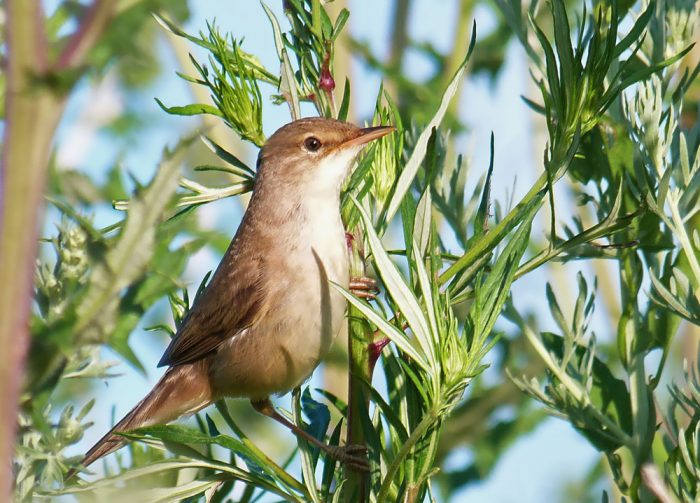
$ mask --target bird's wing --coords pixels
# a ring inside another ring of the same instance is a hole
[[[225,265],[221,264],[202,296],[197,301],[183,321],[179,329],[160,360],[158,366],[174,366],[198,360],[217,348],[223,342],[253,324],[262,315],[265,295],[262,278],[265,273],[264,258],[260,256],[243,261],[232,259]]]

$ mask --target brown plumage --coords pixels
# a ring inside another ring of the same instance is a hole
[[[290,426],[297,435],[308,436],[288,423],[272,409],[267,399],[271,394],[287,392],[307,379],[326,353],[342,322],[345,308],[344,298],[330,287],[329,280],[348,288],[349,282],[346,244],[339,208],[340,186],[363,145],[392,131],[391,127],[359,128],[354,125],[329,119],[313,118],[289,123],[271,136],[259,154],[253,195],[237,232],[205,291],[192,307],[158,364],[170,367],[146,397],[87,452],[81,464],[85,466],[121,447],[126,439],[113,433],[169,422],[183,415],[191,414],[224,397],[248,397],[260,412]],[[339,451],[331,449],[331,454],[343,458]]]
[[[167,423],[181,416],[193,413],[211,403],[211,389],[206,376],[208,360],[202,359],[195,362],[172,367],[166,372],[154,387],[152,391],[145,397],[86,453],[81,463],[85,467],[102,457],[117,450],[126,443],[126,438],[113,433],[119,431],[128,431],[138,428]]]

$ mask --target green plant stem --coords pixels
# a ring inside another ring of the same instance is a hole
[[[5,26],[7,54],[5,109],[6,113],[0,174],[0,306],[0,345],[3,349],[0,358],[0,399],[4,405],[0,428],[0,499],[9,501],[12,482],[10,470],[17,417],[17,405],[29,340],[28,326],[32,294],[32,281],[37,245],[36,235],[43,205],[41,196],[53,135],[65,101],[46,87],[31,82],[36,75],[46,70],[48,51],[43,29],[43,16],[39,0],[9,0],[5,3],[7,18]]]
[[[572,379],[562,368],[553,361],[549,353],[535,333],[528,327],[524,327],[524,333],[533,348],[545,364],[554,375],[573,396],[576,401],[588,405],[588,409],[604,427],[622,443],[631,448],[634,446],[634,439],[625,433],[614,421],[590,404],[590,400],[577,382]]]
[[[612,233],[627,226],[639,212],[621,217],[620,219],[612,222],[607,219],[583,231],[572,238],[556,246],[553,246],[541,252],[520,267],[513,278],[518,279],[528,273],[538,268],[552,259],[564,253],[581,245],[589,243],[598,238],[608,236]]]
[[[372,331],[364,320],[360,311],[349,304],[348,311],[349,324],[348,331],[349,374],[347,430],[347,445],[365,445],[366,441],[363,429],[363,419],[362,415],[367,413],[369,404],[369,397],[364,389],[365,383],[371,382],[371,375],[369,345],[372,341]],[[346,466],[346,482],[344,488],[347,502],[364,502],[368,500],[369,484],[368,475]],[[357,228],[350,245],[350,277],[361,277],[365,275],[365,265],[362,252],[362,235]]]
[[[470,40],[470,33],[474,3],[474,0],[460,0],[459,7],[450,55],[446,58],[447,60],[442,72],[442,88],[446,88],[462,63],[462,55],[468,52]],[[449,114],[455,114],[459,106],[460,100],[461,87],[457,91],[448,108]]]
[[[231,429],[246,447],[256,454],[259,458],[264,460],[266,465],[274,471],[277,477],[281,480],[289,487],[301,493],[306,499],[310,498],[306,486],[297,480],[270,458],[252,442],[238,426],[233,419],[224,400],[219,400],[215,405],[224,420]]]
[[[631,485],[632,495],[637,494],[641,485],[641,467],[648,457],[649,452],[644,452],[645,437],[647,436],[648,409],[646,397],[647,391],[647,385],[645,377],[644,361],[643,354],[639,353],[635,353],[630,359],[631,369],[629,376],[630,384],[630,399],[634,428],[634,447],[632,450],[634,458],[634,473]]]
[[[484,254],[494,249],[502,240],[504,236],[508,234],[516,224],[518,219],[531,204],[541,204],[546,193],[547,181],[547,174],[543,173],[538,179],[528,192],[514,208],[495,226],[479,240],[444,272],[440,275],[439,281],[442,286],[461,270],[476,260]]]
[[[5,105],[6,110],[2,157],[0,164],[1,190],[0,203],[0,347],[11,348],[0,355],[0,398],[4,405],[4,415],[0,421],[0,465],[9,467],[13,450],[19,389],[21,385],[29,339],[28,326],[32,294],[32,280],[37,250],[37,235],[43,207],[42,194],[54,133],[63,111],[69,89],[52,87],[42,79],[50,71],[76,70],[82,66],[89,51],[99,38],[114,10],[116,2],[101,0],[94,3],[66,45],[55,66],[51,67],[41,4],[40,0],[8,0],[5,4],[7,19],[5,26],[7,61]],[[10,494],[10,470],[3,469],[0,478],[0,497]]]
[[[429,410],[397,453],[393,461],[388,468],[377,496],[377,503],[385,502],[392,485],[394,476],[401,466],[405,458],[414,446],[439,417],[438,411],[434,408]]]

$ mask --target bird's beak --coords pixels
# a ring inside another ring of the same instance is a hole
[[[343,148],[347,147],[364,145],[364,144],[382,137],[396,130],[396,128],[392,126],[377,126],[375,127],[370,127],[361,129],[358,136],[355,137],[346,141],[342,145]]]

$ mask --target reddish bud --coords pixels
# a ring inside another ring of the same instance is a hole
[[[322,71],[321,76],[319,80],[319,88],[328,93],[333,91],[335,88],[335,82],[333,78],[330,73],[331,72],[326,71]]]
[[[331,93],[335,88],[336,84],[334,79],[330,71],[330,55],[331,54],[327,53],[322,65],[321,72],[319,80],[319,88],[327,93]]]
[[[390,341],[389,338],[386,337],[377,341],[376,341],[369,344],[369,365],[370,369],[373,369],[383,349],[387,346]]]
[[[349,250],[352,248],[352,245],[355,239],[353,234],[349,232],[345,232],[346,245]]]

